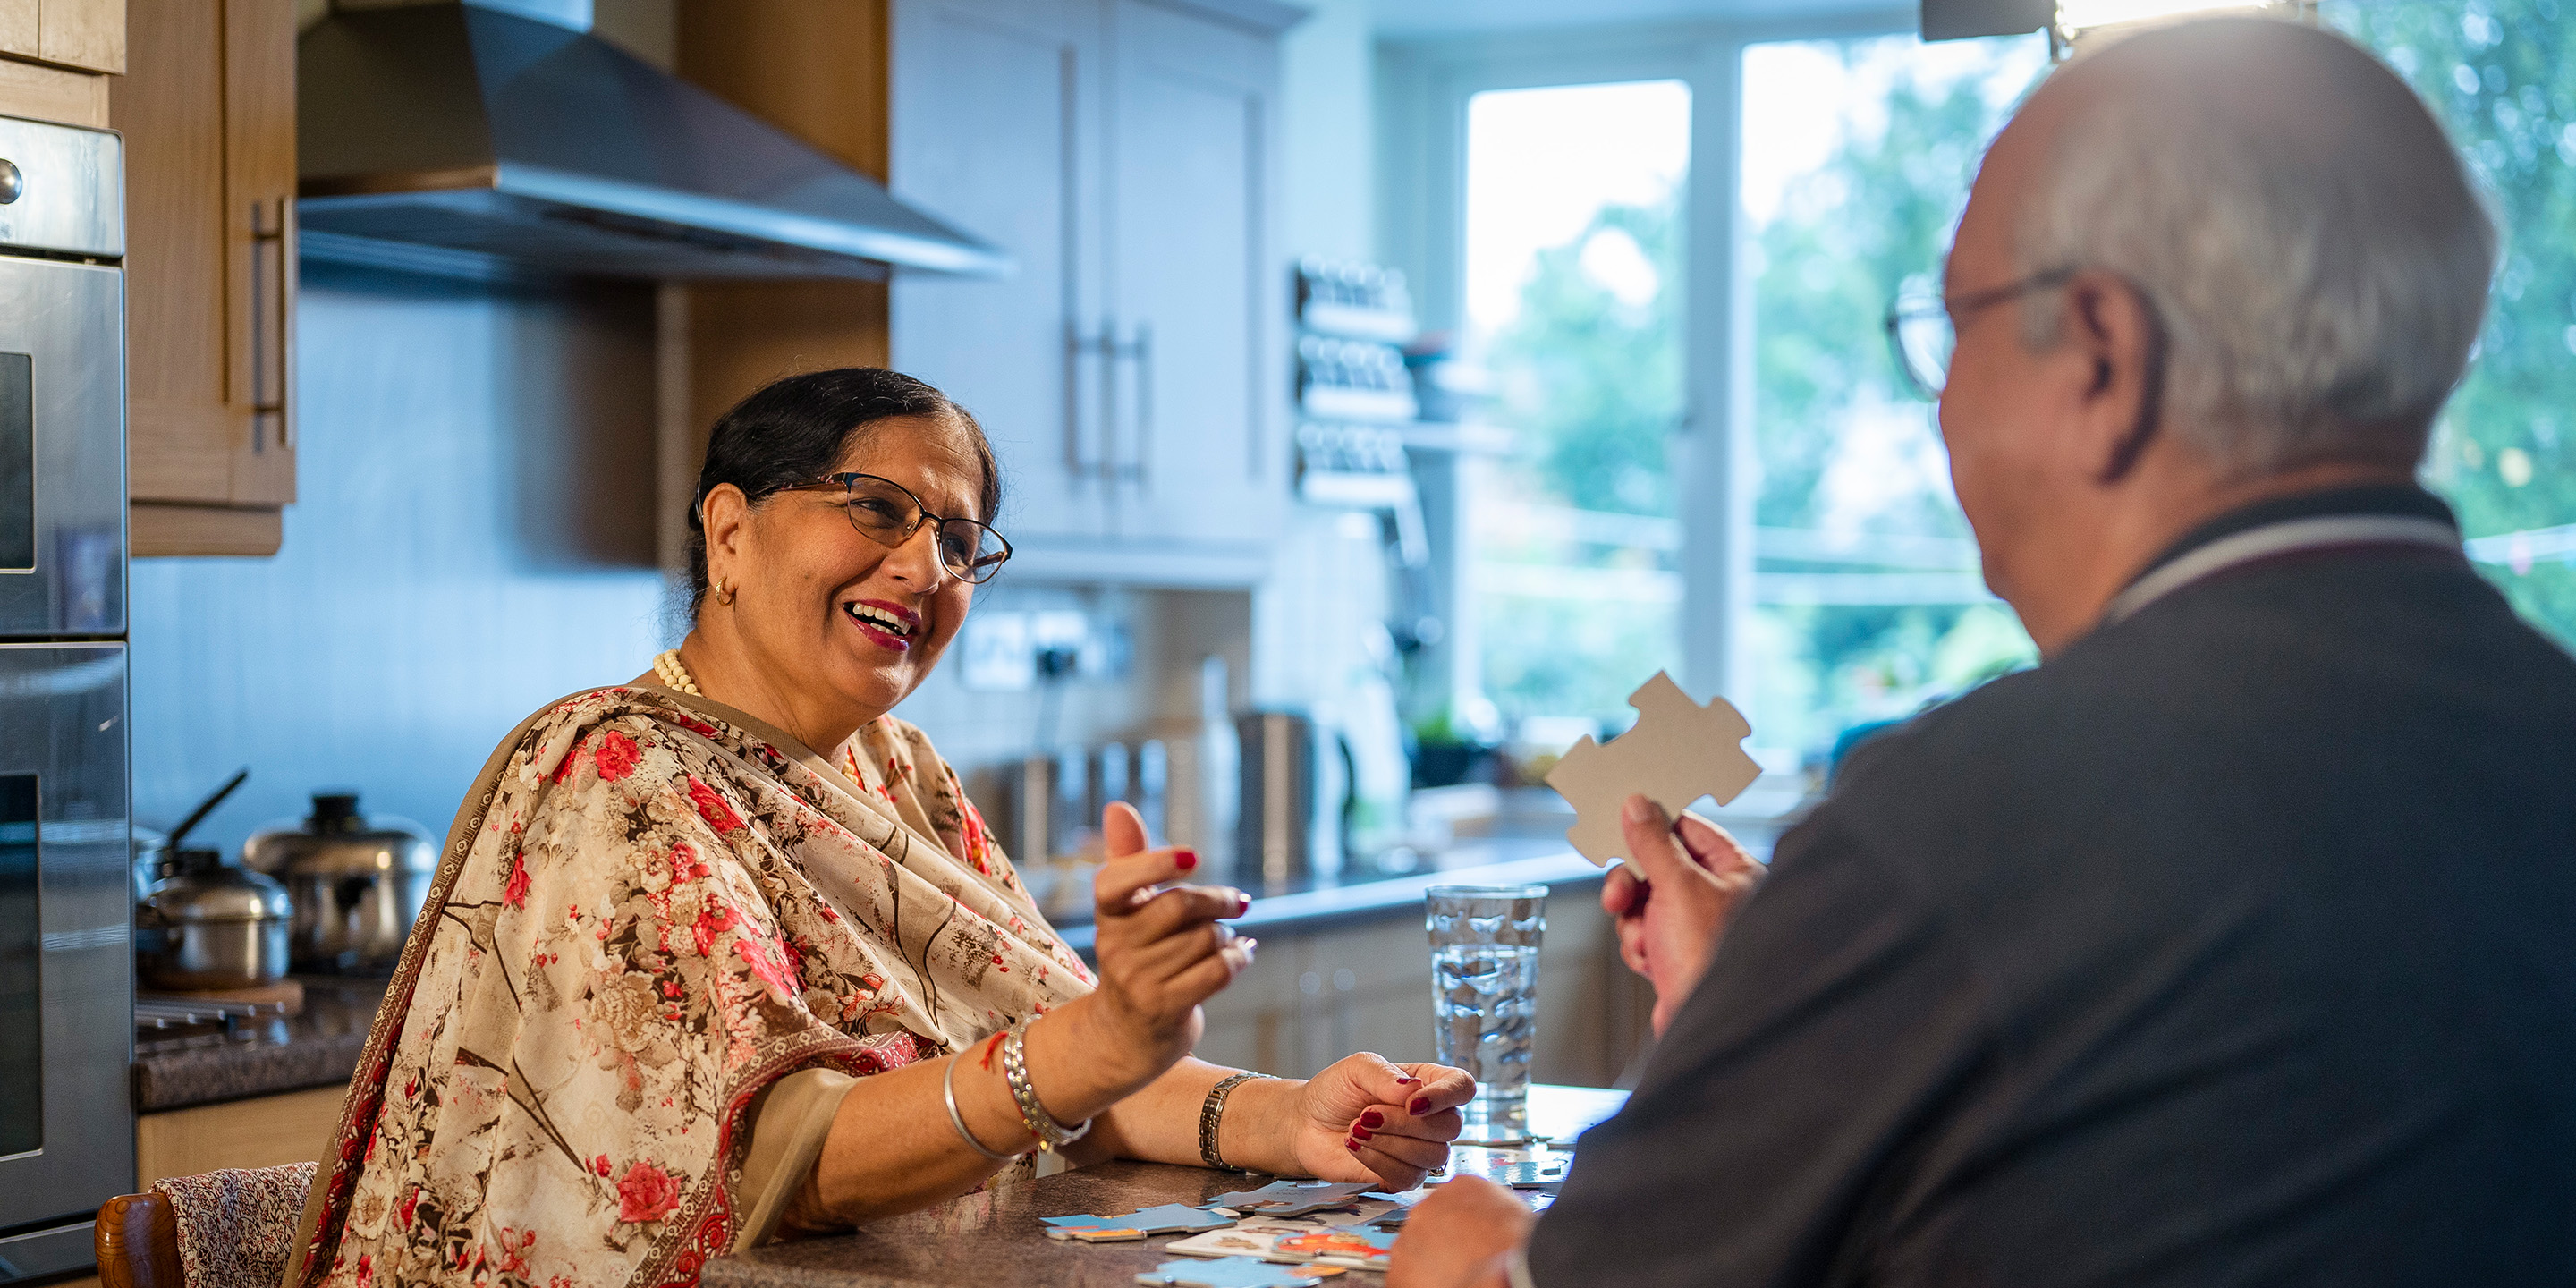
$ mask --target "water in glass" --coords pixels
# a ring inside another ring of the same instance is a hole
[[[1472,1143],[1513,1143],[1528,1140],[1526,1108],[1530,1060],[1534,1044],[1540,941],[1544,928],[1545,886],[1479,887],[1434,886],[1427,894],[1427,920],[1431,943],[1435,1009],[1435,1060],[1468,1071],[1478,1082],[1477,1095],[1461,1110],[1466,1121],[1460,1140]]]

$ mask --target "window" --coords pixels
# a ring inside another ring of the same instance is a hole
[[[2563,644],[2576,648],[2576,244],[2567,234],[2576,204],[2576,8],[2553,0],[2337,0],[2324,6],[2325,20],[2381,53],[2426,100],[2490,192],[2506,236],[2491,309],[2471,370],[2438,422],[2423,478],[2458,510],[2471,555],[2520,612]]]
[[[1680,542],[1668,445],[1683,408],[1680,202],[1690,154],[1690,88],[1673,79],[1485,91],[1467,100],[1463,352],[1492,376],[1489,418],[1515,440],[1509,454],[1469,462],[1470,610],[1483,689],[1511,725],[1533,740],[1567,742],[1579,731],[1628,723],[1627,693],[1651,673],[1679,664]]]
[[[1974,541],[1954,499],[1932,405],[1909,394],[1880,329],[1890,297],[1910,275],[1937,275],[1983,149],[2048,63],[2040,37],[1924,44],[1908,34],[1855,40],[1754,44],[1743,52],[1740,184],[1744,269],[1753,290],[1753,425],[1760,476],[1753,512],[1753,613],[1735,627],[1753,687],[1747,713],[1758,743],[1818,761],[1850,734],[2033,660],[2034,653],[2014,614],[1984,590]]]

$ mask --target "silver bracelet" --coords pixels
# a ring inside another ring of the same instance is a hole
[[[1224,1106],[1232,1091],[1242,1083],[1267,1076],[1248,1072],[1237,1072],[1221,1080],[1212,1087],[1202,1104],[1199,1125],[1199,1144],[1203,1163],[1211,1169],[1228,1170],[1229,1166],[1223,1159],[1218,1147],[1218,1139]]]
[[[967,1144],[989,1160],[1006,1163],[1015,1161],[1016,1155],[994,1151],[986,1146],[971,1133],[963,1121],[953,1086],[953,1079],[957,1064],[963,1053],[951,1057],[943,1077],[943,1088],[947,1111],[955,1131]]]
[[[1002,1046],[1002,1058],[1006,1081],[1019,1108],[1023,1124],[1038,1139],[1040,1152],[1058,1150],[1082,1138],[1093,1124],[1090,1118],[1068,1129],[1057,1121],[1042,1107],[1031,1081],[1024,1060],[1024,1025],[1011,1029]]]

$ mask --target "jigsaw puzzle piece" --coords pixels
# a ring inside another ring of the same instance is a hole
[[[1752,730],[1741,714],[1721,696],[1704,705],[1695,702],[1661,670],[1632,693],[1628,702],[1640,714],[1634,727],[1605,745],[1587,736],[1574,743],[1544,779],[1577,809],[1577,821],[1565,836],[1585,857],[1602,866],[1626,854],[1626,844],[1618,823],[1622,806],[1630,794],[1644,794],[1675,816],[1704,794],[1723,804],[1732,800],[1760,775],[1760,767],[1740,745]]]
[[[1232,1256],[1209,1260],[1181,1260],[1165,1262],[1153,1270],[1136,1275],[1137,1283],[1165,1288],[1318,1288],[1326,1277],[1341,1273],[1338,1268],[1286,1267],[1267,1264],[1255,1258]]]
[[[1254,1190],[1230,1192],[1209,1200],[1208,1204],[1248,1215],[1257,1214],[1266,1217],[1292,1217],[1327,1208],[1343,1206],[1378,1187],[1373,1183],[1304,1183],[1278,1179]]]
[[[1173,1241],[1164,1248],[1165,1252],[1203,1257],[1247,1256],[1266,1259],[1270,1257],[1280,1236],[1315,1232],[1317,1228],[1306,1222],[1248,1219],[1231,1228],[1204,1232]]]
[[[1083,1214],[1041,1218],[1051,1236],[1094,1242],[1140,1239],[1148,1235],[1221,1229],[1234,1223],[1231,1219],[1182,1204],[1164,1204],[1117,1217]]]
[[[1384,1270],[1389,1264],[1398,1233],[1390,1230],[1340,1228],[1332,1230],[1279,1236],[1275,1245],[1275,1255],[1363,1269]]]

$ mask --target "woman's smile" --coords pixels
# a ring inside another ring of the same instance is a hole
[[[919,613],[902,605],[883,600],[865,599],[843,602],[842,612],[869,642],[898,653],[910,652],[913,637],[920,631],[923,619]]]

